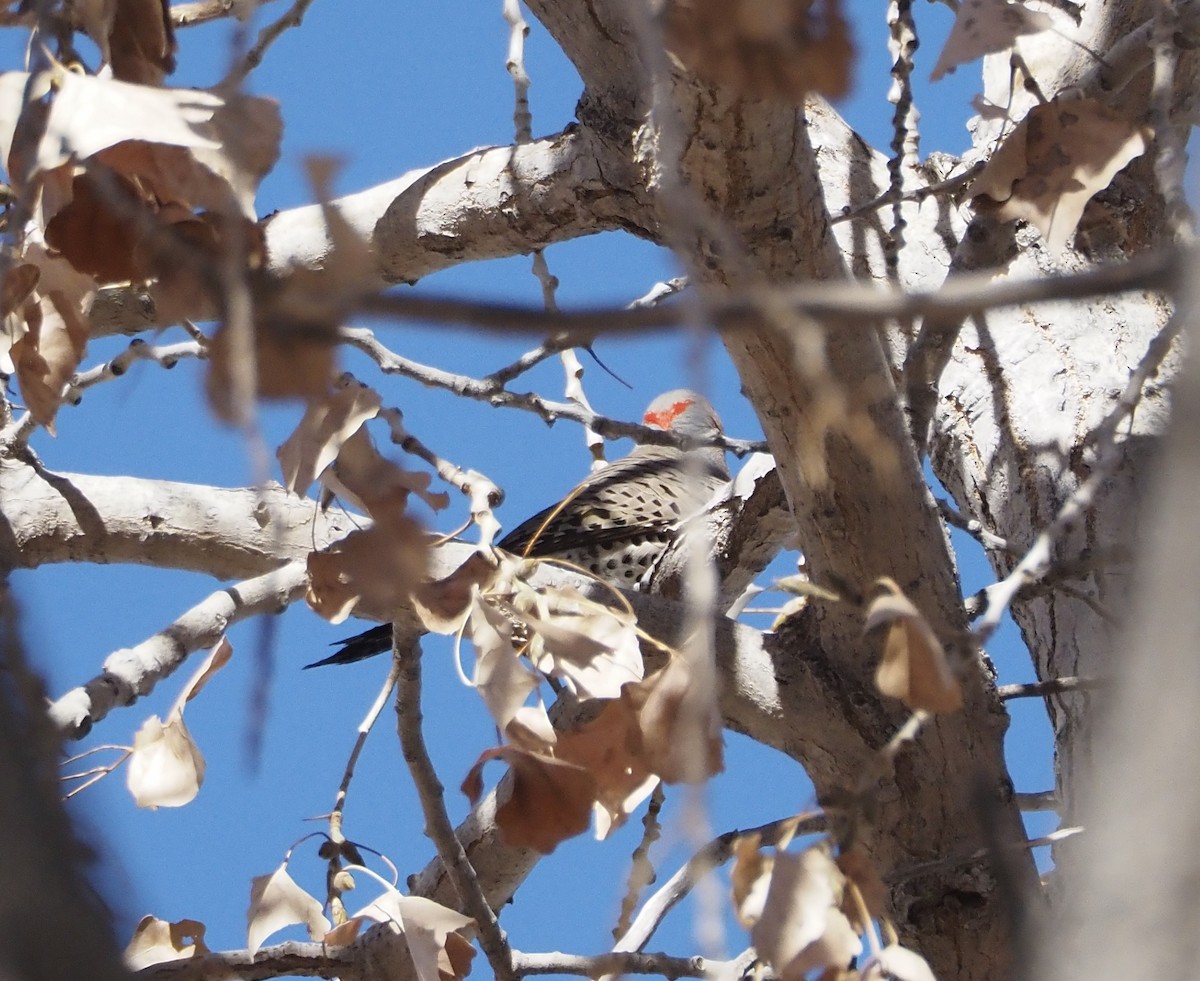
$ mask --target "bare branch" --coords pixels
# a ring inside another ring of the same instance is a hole
[[[313,0],[294,0],[292,6],[276,20],[261,30],[253,46],[248,50],[237,64],[232,67],[220,84],[218,88],[235,88],[241,85],[251,72],[260,65],[268,48],[288,29],[300,26],[304,15]]]
[[[263,613],[278,613],[305,590],[306,568],[303,562],[294,562],[279,569],[214,593],[158,633],[132,648],[115,651],[105,659],[101,673],[87,683],[64,694],[49,707],[50,717],[61,733],[68,738],[82,738],[115,707],[129,705],[152,691],[158,682],[170,676],[191,652],[213,646],[232,624]]]
[[[473,868],[446,812],[442,786],[427,751],[422,730],[421,691],[421,648],[418,640],[397,637],[393,654],[399,669],[396,706],[401,747],[418,792],[425,818],[425,832],[432,841],[457,893],[462,911],[475,919],[479,932],[479,940],[498,981],[510,981],[514,976],[511,949],[491,907],[486,900]]]

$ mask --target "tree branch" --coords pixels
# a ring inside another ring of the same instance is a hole
[[[306,585],[306,566],[298,561],[253,579],[217,591],[161,631],[132,648],[117,650],[105,659],[101,673],[85,684],[68,692],[52,703],[48,710],[53,723],[66,738],[81,739],[116,706],[129,706],[139,698],[149,694],[159,682],[172,674],[191,652],[213,646],[230,625],[256,615],[278,613],[303,592]]]
[[[393,653],[399,668],[396,705],[400,743],[422,806],[426,834],[433,842],[458,896],[460,910],[475,920],[479,933],[479,941],[498,981],[510,981],[514,976],[511,949],[491,907],[485,897],[475,872],[446,812],[442,786],[427,751],[422,730],[421,691],[421,646],[416,639],[399,638]]]

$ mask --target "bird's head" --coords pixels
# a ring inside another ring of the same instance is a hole
[[[687,389],[677,389],[659,395],[651,402],[643,416],[643,421],[646,425],[669,431],[678,435],[706,441],[722,434],[721,422],[711,404],[702,395]]]

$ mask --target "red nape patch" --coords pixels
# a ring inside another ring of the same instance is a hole
[[[676,418],[695,402],[690,399],[673,403],[670,407],[659,412],[646,412],[643,419],[645,424],[668,430]]]

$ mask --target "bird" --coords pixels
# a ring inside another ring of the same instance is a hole
[[[676,389],[657,396],[646,409],[642,422],[699,444],[688,448],[643,444],[586,477],[564,501],[546,508],[517,526],[497,544],[502,549],[525,557],[552,558],[583,568],[598,579],[623,588],[641,590],[649,582],[660,559],[680,533],[685,523],[699,512],[730,479],[723,449],[710,443],[723,434],[720,419],[706,398],[689,389]],[[384,624],[337,642],[339,651],[305,668],[357,662],[392,648],[392,625]]]

